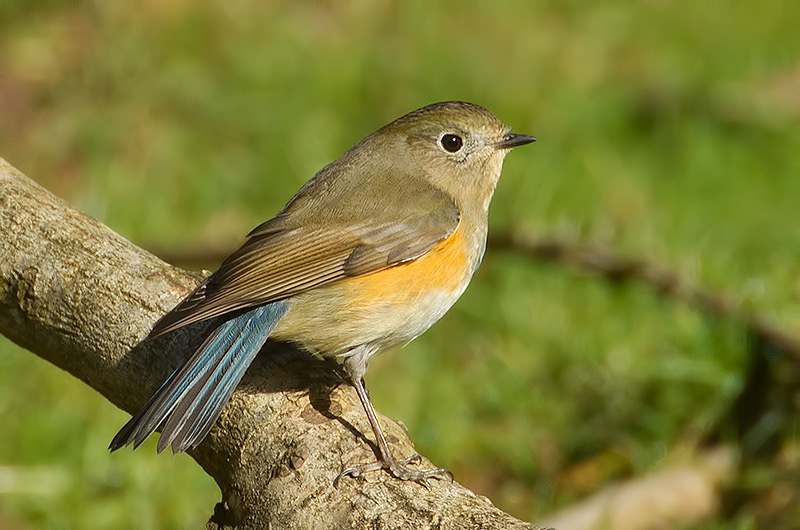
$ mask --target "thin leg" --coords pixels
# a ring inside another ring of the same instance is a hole
[[[421,459],[418,454],[404,460],[398,460],[393,456],[385,437],[380,426],[363,381],[363,371],[365,371],[365,363],[362,363],[364,370],[355,369],[353,374],[349,371],[354,367],[349,367],[346,361],[345,368],[351,378],[352,383],[356,390],[375,436],[380,454],[380,459],[372,463],[351,467],[343,471],[333,483],[336,487],[341,478],[348,475],[356,477],[364,473],[381,469],[385,469],[393,476],[401,480],[411,480],[430,488],[429,478],[441,478],[446,477],[453,481],[452,474],[446,469],[441,468],[423,471],[407,468],[406,464],[417,462]]]

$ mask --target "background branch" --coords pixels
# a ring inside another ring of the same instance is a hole
[[[726,293],[717,293],[690,284],[677,274],[658,264],[643,259],[620,256],[602,248],[580,245],[550,238],[536,240],[506,233],[491,237],[488,244],[495,249],[517,253],[541,261],[549,261],[569,266],[587,273],[599,275],[614,283],[629,282],[638,282],[652,289],[657,294],[679,300],[710,316],[732,319],[742,324],[758,340],[767,342],[783,352],[795,362],[800,362],[800,340],[778,328],[762,315],[746,311],[741,301]]]
[[[518,254],[537,261],[550,262],[577,270],[584,273],[600,276],[613,283],[633,282],[641,284],[662,296],[678,300],[710,316],[735,320],[746,328],[756,341],[763,341],[778,349],[795,362],[800,364],[800,339],[776,326],[764,315],[748,311],[742,301],[727,293],[714,292],[691,284],[674,272],[659,264],[639,258],[622,256],[602,247],[584,245],[550,237],[534,238],[521,236],[510,233],[490,234],[487,254],[502,251]],[[234,251],[235,247],[204,244],[203,248],[196,248],[179,250],[150,247],[153,252],[169,262],[189,266],[218,263]]]
[[[321,521],[331,527],[407,528],[433,526],[444,528],[535,528],[498,510],[488,501],[456,483],[436,481],[430,491],[416,484],[401,483],[380,472],[344,482],[335,490],[331,482],[348,463],[369,458],[362,433],[369,430],[354,391],[340,381],[333,366],[284,347],[274,346],[257,359],[211,434],[191,455],[221,487],[222,498],[209,525],[222,527],[237,526],[292,528],[318,527]],[[0,158],[0,318],[0,333],[85,382],[128,413],[136,411],[202,337],[208,326],[201,325],[141,344],[154,321],[196,285],[200,276],[170,266],[44,190]],[[400,454],[411,454],[414,447],[402,425],[381,416],[388,437]]]

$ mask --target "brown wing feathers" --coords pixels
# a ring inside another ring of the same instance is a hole
[[[318,242],[307,245],[288,245],[284,242],[254,242],[250,240],[222,264],[219,270],[156,324],[150,336],[157,336],[186,325],[216,317],[235,310],[262,304],[289,296],[306,289],[344,277],[342,265],[353,248],[326,248]]]
[[[318,286],[380,270],[419,257],[454,231],[459,221],[457,209],[455,215],[448,216],[442,223],[432,223],[430,219],[411,219],[404,222],[366,227],[351,227],[346,230],[327,230],[292,229],[280,231],[254,231],[253,235],[242,247],[223,262],[219,270],[156,324],[150,336],[157,336],[189,324],[209,319],[237,310],[264,304],[294,295]]]

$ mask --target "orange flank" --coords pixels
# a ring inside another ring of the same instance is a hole
[[[449,309],[465,288],[471,276],[477,257],[471,247],[467,229],[462,222],[450,236],[437,244],[419,258],[380,271],[351,278],[303,293],[290,300],[291,308],[280,321],[271,335],[275,340],[289,340],[297,343],[309,351],[328,356],[347,354],[358,344],[374,344],[381,348],[406,343],[425,331]]]
[[[358,293],[354,298],[358,300],[392,300],[404,294],[414,297],[434,291],[454,292],[461,291],[470,276],[470,260],[467,246],[468,242],[463,233],[463,224],[460,224],[450,236],[438,243],[421,257],[378,272],[347,280],[347,286],[351,293]]]

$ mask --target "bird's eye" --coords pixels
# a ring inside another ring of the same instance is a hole
[[[443,148],[450,153],[454,153],[460,150],[463,145],[463,140],[460,136],[453,134],[446,134],[441,137],[440,142]]]

